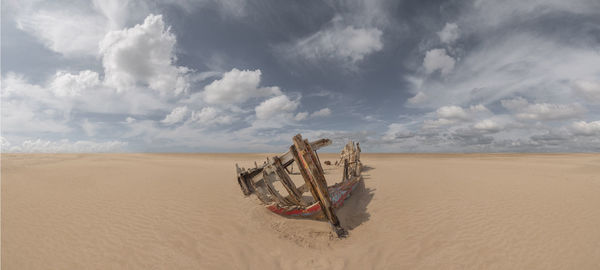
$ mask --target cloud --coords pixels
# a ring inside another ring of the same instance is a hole
[[[2,78],[2,127],[3,135],[24,140],[24,144],[11,145],[14,151],[74,152],[81,151],[121,151],[111,143],[123,140],[134,140],[146,150],[152,149],[173,150],[169,147],[189,144],[212,148],[216,145],[207,142],[231,143],[226,147],[257,141],[256,137],[266,129],[277,129],[287,125],[296,125],[296,111],[300,104],[300,97],[293,99],[276,86],[268,87],[260,86],[262,70],[242,70],[235,68],[225,73],[207,71],[199,73],[176,65],[175,52],[176,37],[164,22],[161,15],[149,15],[143,22],[132,27],[108,32],[101,40],[99,58],[105,73],[85,69],[74,71],[58,70],[46,80],[38,80],[32,85],[24,75],[7,72]],[[205,86],[203,90],[192,95],[177,84],[179,80],[186,83],[203,81],[219,75],[223,76]],[[57,140],[53,138],[79,138],[85,136],[93,138],[88,141],[70,140]],[[191,140],[208,136],[221,138],[196,143]],[[231,135],[224,135],[217,125],[227,125]],[[326,115],[330,110],[322,110],[315,115]],[[246,133],[235,131],[245,130],[244,125],[252,126]],[[260,145],[271,145],[270,141],[264,139]],[[154,146],[157,139],[164,143],[159,146]],[[118,13],[114,19],[117,25],[120,20]],[[180,138],[186,138],[185,143],[180,142]],[[254,110],[256,115],[247,115]],[[107,9],[116,9],[117,5]]]
[[[547,131],[543,134],[534,135],[530,136],[531,142],[535,145],[540,145],[546,147],[550,147],[559,146],[563,144],[568,141],[571,136],[570,135],[563,132]]]
[[[189,113],[189,109],[185,106],[180,106],[182,107],[176,107],[160,122],[165,124],[170,125],[181,122],[182,121],[187,117]]]
[[[501,103],[505,108],[513,112],[518,119],[529,120],[562,120],[580,117],[586,110],[584,107],[577,103],[567,104],[560,104],[538,103],[531,104],[526,100],[520,97],[512,99],[502,100]]]
[[[508,24],[525,19],[535,19],[552,13],[556,14],[560,13],[567,14],[585,15],[596,14],[600,5],[595,0],[579,0],[566,2],[559,0],[531,1],[526,1],[512,0],[500,2],[489,0],[480,0],[475,2],[469,9],[465,9],[465,13],[469,16],[464,16],[463,20],[472,24],[476,24],[480,28],[496,28],[504,24]]]
[[[11,146],[11,143],[5,138],[1,136],[0,137],[0,153],[5,153],[9,151]]]
[[[61,97],[72,96],[79,96],[84,89],[95,87],[100,85],[99,74],[95,72],[88,70],[83,70],[77,74],[73,74],[62,71],[56,73],[50,87],[54,92],[57,96]]]
[[[467,120],[469,117],[468,113],[462,108],[457,106],[446,106],[439,108],[436,112],[437,116],[440,118],[450,119],[455,120]]]
[[[308,118],[309,114],[308,112],[299,112],[299,114],[298,112],[294,118],[294,120],[299,121],[300,121],[304,120]]]
[[[122,152],[127,145],[127,142],[118,141],[118,140],[102,142],[80,140],[78,141],[70,141],[66,139],[56,141],[52,141],[40,139],[23,141],[20,145],[14,145],[3,139],[2,146],[2,152],[5,153],[17,152],[30,153],[81,153],[88,152],[92,153],[101,152]]]
[[[583,107],[577,104],[555,104],[542,103],[538,104],[531,104],[526,108],[520,111],[517,115],[517,117],[522,119],[539,120],[562,120],[566,119],[575,118],[581,116],[585,110]]]
[[[325,117],[331,115],[331,110],[328,108],[323,108],[322,110],[316,111],[311,114],[311,117]]]
[[[423,78],[423,84],[412,84],[411,93],[422,92],[431,98],[412,107],[435,108],[450,103],[460,105],[479,103],[487,105],[515,96],[522,96],[529,99],[549,103],[570,103],[575,102],[573,93],[577,93],[576,84],[572,82],[581,78],[596,78],[600,68],[596,63],[600,61],[600,54],[594,51],[586,44],[574,45],[564,42],[560,38],[548,37],[542,34],[533,35],[524,29],[516,28],[508,22],[505,28],[490,29],[474,20],[469,20],[470,28],[463,31],[476,41],[467,48],[456,48],[456,54],[460,56],[460,65],[456,61],[450,72],[440,80],[428,77]],[[429,71],[438,70],[440,65],[430,65]],[[570,36],[569,40],[580,42],[582,40]],[[492,34],[498,31],[505,31],[503,35]],[[470,17],[475,15],[465,13],[464,17]],[[468,24],[465,22],[458,25]]]
[[[445,49],[433,49],[428,51],[427,51],[423,61],[423,66],[428,74],[434,73],[439,70],[442,75],[446,75],[450,73],[454,68],[455,62],[454,58],[448,56]]]
[[[130,124],[135,122],[136,120],[135,118],[131,117],[127,117],[125,120],[126,123]]]
[[[575,92],[577,94],[589,101],[593,103],[600,103],[600,82],[596,81],[582,80],[578,80],[573,83],[573,89]]]
[[[105,84],[115,88],[120,92],[137,86],[146,87],[160,92],[164,94],[169,93],[180,94],[186,91],[190,85],[186,74],[191,70],[187,68],[174,65],[176,58],[174,51],[176,39],[169,29],[164,23],[161,15],[155,15],[149,14],[142,24],[138,24],[131,28],[108,32],[100,43],[100,51],[105,74]]]
[[[224,112],[217,109],[213,107],[203,107],[200,111],[196,111],[192,112],[191,119],[192,121],[200,123],[204,125],[226,124],[230,124],[236,120],[232,115],[228,115]]]
[[[457,24],[455,23],[446,23],[443,29],[439,32],[437,32],[441,42],[446,43],[454,43],[459,37],[459,29]]]
[[[88,137],[92,137],[96,135],[98,131],[98,126],[87,119],[83,119],[85,120],[81,123],[81,127],[85,133]]]
[[[218,0],[214,2],[217,3],[219,7],[219,11],[223,13],[223,15],[228,17],[231,15],[235,17],[242,17],[246,15],[246,6],[248,1],[246,0],[236,0],[218,1]]]
[[[266,100],[261,103],[255,108],[256,116],[259,120],[264,120],[279,116],[287,116],[289,117],[291,113],[295,111],[299,105],[299,101],[295,100],[291,100],[285,95],[280,95]]]
[[[202,93],[204,101],[209,104],[237,104],[242,103],[252,98],[272,96],[273,95],[281,95],[281,90],[277,87],[259,87],[262,72],[258,69],[253,71],[247,70],[240,70],[235,68],[230,71],[225,73],[221,79],[215,81],[204,87],[204,92]]]
[[[418,93],[414,96],[408,99],[407,100],[408,103],[413,104],[418,104],[423,102],[427,100],[428,98],[428,97],[425,93],[421,92],[416,92]]]
[[[599,135],[600,137],[600,121],[587,122],[583,121],[579,121],[572,124],[572,128],[575,134],[580,135],[590,136],[593,135]]]
[[[415,136],[415,134],[408,128],[403,124],[397,123],[393,123],[388,125],[388,127],[387,131],[383,134],[382,139],[386,141],[391,141],[405,139],[410,138]]]
[[[99,52],[99,43],[108,31],[115,30],[122,28],[131,20],[143,19],[149,12],[149,8],[154,4],[147,1],[139,0],[104,0],[82,1],[77,2],[60,0],[52,1],[24,0],[22,1],[9,1],[3,5],[3,10],[6,10],[9,17],[13,17],[18,28],[30,34],[38,40],[49,49],[70,58],[97,56]],[[175,5],[178,1],[172,1]]]
[[[105,18],[106,22],[105,22],[107,30],[113,30],[121,28],[125,25],[129,17],[133,17],[133,19],[138,19],[137,13],[143,14],[148,12],[148,8],[147,3],[143,1],[127,0],[93,0],[93,7],[96,12],[97,13]]]
[[[68,100],[64,100],[57,98],[52,90],[41,86],[28,83],[22,75],[8,72],[5,76],[2,76],[1,90],[2,98],[2,131],[4,134],[11,133],[66,133],[73,129],[67,124],[72,106]]]
[[[31,34],[40,40],[45,46],[54,51],[62,54],[68,56],[97,55],[98,51],[98,41],[103,37],[107,30],[105,26],[106,19],[95,14],[84,13],[79,10],[67,9],[61,9],[59,10],[41,10],[30,12],[25,12],[16,19],[18,28]]]
[[[496,132],[500,131],[503,127],[501,124],[496,121],[492,119],[486,119],[476,123],[473,127],[474,129],[489,132]]]
[[[501,102],[502,106],[509,110],[514,111],[519,110],[528,106],[529,102],[525,99],[521,97],[515,97],[517,98],[501,100]]]
[[[375,27],[357,27],[350,25],[341,25],[338,18],[334,18],[332,25],[321,30],[309,36],[296,41],[293,45],[285,50],[288,54],[312,61],[320,62],[323,59],[331,59],[348,63],[356,63],[361,61],[368,55],[383,49],[382,31]]]
[[[477,105],[473,105],[466,109],[462,108],[463,107],[453,105],[440,107],[435,111],[435,115],[438,118],[434,120],[425,120],[423,126],[425,128],[438,128],[444,126],[466,122],[488,115],[491,113],[485,106],[479,104]]]
[[[165,16],[195,14],[174,12],[169,5],[229,10],[222,18],[261,26],[265,21],[254,16],[263,14],[245,1],[229,2],[170,0],[163,2],[130,0],[77,2],[58,0],[54,2],[32,2],[31,7],[5,12],[7,16],[17,18],[27,35],[16,31],[23,40],[29,41],[31,35],[57,54],[39,50],[58,61],[22,72],[28,75],[13,74],[10,70],[24,68],[18,64],[7,64],[2,79],[2,134],[20,140],[15,146],[22,147],[23,140],[49,146],[61,144],[56,138],[73,138],[66,145],[75,144],[81,137],[97,143],[128,140],[148,150],[186,151],[190,149],[210,151],[247,149],[262,151],[286,145],[295,133],[358,138],[365,141],[364,149],[392,151],[450,151],[590,149],[599,144],[596,116],[600,97],[597,77],[600,71],[594,20],[599,10],[596,1],[509,1],[509,5],[482,0],[471,3],[433,5],[434,14],[418,14],[418,19],[387,16],[405,5],[383,1],[357,1],[328,2],[329,7],[311,15],[311,22],[296,21],[293,12],[282,10],[293,20],[266,32],[277,34],[283,30],[290,35],[281,40],[264,34],[247,48],[267,44],[265,52],[254,52],[253,57],[244,58],[236,46],[218,46],[224,39],[209,40],[200,47],[224,55],[233,49],[231,58],[224,57],[218,65],[206,63],[184,46],[199,43],[176,40],[175,33],[189,35],[190,25],[175,18],[147,15],[149,10],[169,9]],[[280,51],[292,58],[306,61],[308,65],[270,74],[273,62],[268,60],[271,46],[286,49]],[[353,91],[363,87],[398,89],[397,98],[413,94],[406,102],[380,102],[382,92],[369,93]],[[327,78],[307,81],[301,69],[323,65],[340,64],[328,70]],[[363,123],[346,131],[314,130],[310,128],[327,129],[339,121],[358,121]],[[288,93],[276,86],[265,86],[263,74],[274,85],[283,78],[288,89],[301,89],[302,93]],[[181,49],[181,63],[197,60],[194,64],[201,72],[178,66],[176,56]],[[391,64],[371,63],[385,55],[404,60]],[[342,68],[360,66],[366,69],[347,77]],[[323,89],[341,89],[335,95],[319,96]],[[323,98],[328,99],[328,108],[318,110]],[[250,31],[247,37],[255,37],[251,29],[227,29],[235,31]],[[332,115],[319,121],[305,121],[323,115]],[[21,48],[29,52],[28,46],[40,47],[34,42]],[[173,20],[178,24],[170,28],[165,22]],[[210,36],[224,29],[217,25]],[[24,1],[11,1],[8,5],[21,5]],[[303,105],[305,99],[315,103]]]

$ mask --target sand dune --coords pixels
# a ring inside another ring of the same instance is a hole
[[[500,155],[425,155],[363,154],[364,182],[338,212],[343,226],[349,229],[350,237],[341,240],[333,238],[328,223],[312,220],[286,219],[272,214],[259,205],[256,198],[243,196],[234,178],[234,162],[248,166],[266,154],[38,154],[34,155],[2,154],[2,269],[600,269],[600,154]],[[323,154],[321,160],[333,160],[336,155]]]

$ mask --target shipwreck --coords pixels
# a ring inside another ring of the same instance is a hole
[[[362,165],[360,158],[360,143],[348,142],[342,151],[339,159],[333,164],[329,161],[325,161],[327,172],[336,171],[342,174],[337,183],[328,186],[323,167],[320,162],[317,150],[333,143],[328,139],[322,139],[310,142],[299,134],[293,137],[293,143],[285,153],[269,158],[261,166],[255,162],[253,168],[240,168],[236,163],[237,180],[244,195],[255,194],[268,210],[283,216],[327,220],[331,225],[338,237],[347,237],[347,231],[343,229],[334,209],[341,207],[344,202],[362,179],[361,173]],[[293,173],[294,163],[299,173]],[[285,189],[288,195],[280,193]],[[303,181],[299,180],[300,175]]]

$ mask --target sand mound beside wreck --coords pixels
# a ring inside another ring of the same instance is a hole
[[[342,241],[333,236],[327,222],[279,217],[258,204],[256,198],[243,196],[235,179],[234,162],[251,164],[265,158],[265,154],[178,155],[132,154],[126,155],[3,155],[2,160],[2,269],[344,269],[600,269],[600,207],[600,155],[362,155],[364,181],[337,213],[343,226],[349,230],[350,236]],[[321,154],[321,160],[334,160],[338,155]]]

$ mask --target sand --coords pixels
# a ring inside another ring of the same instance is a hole
[[[349,238],[340,240],[333,238],[328,223],[311,220],[285,219],[269,212],[259,205],[256,198],[243,196],[234,178],[234,162],[247,165],[264,158],[264,154],[2,154],[2,224],[2,269],[425,269],[600,269],[600,154],[498,154],[440,155],[363,154],[364,182],[338,213],[344,227],[349,230]],[[334,160],[335,155],[324,154],[320,160]]]

